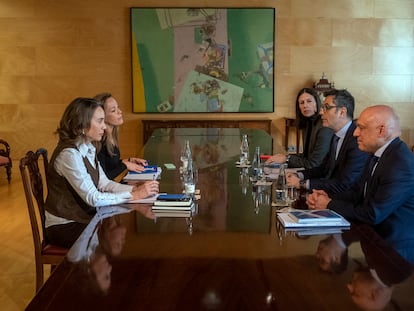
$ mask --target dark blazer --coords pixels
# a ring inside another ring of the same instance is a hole
[[[386,240],[394,246],[410,262],[414,262],[414,155],[409,149],[405,143],[396,137],[385,150],[379,160],[376,168],[371,178],[367,168],[360,182],[349,191],[330,196],[333,200],[328,204],[328,208],[333,210],[339,213],[349,220],[357,220],[374,226],[375,230]],[[366,194],[364,197],[364,184],[368,180]]]
[[[334,167],[330,167],[329,156],[335,150],[330,150],[329,154],[322,165],[318,167],[302,171],[304,178],[310,180],[310,189],[317,189],[324,190],[329,194],[331,194],[348,190],[356,183],[360,180],[363,171],[367,160],[370,155],[358,149],[357,140],[353,135],[356,125],[353,121],[346,133],[337,158],[335,162]]]
[[[302,140],[304,148],[304,153],[299,155],[291,155],[290,159],[288,163],[288,167],[295,168],[302,167],[306,169],[320,166],[322,164],[329,152],[330,147],[330,143],[333,135],[333,130],[327,127],[323,127],[320,114],[307,122],[307,126],[302,131]],[[305,154],[305,149],[307,149],[307,154]]]

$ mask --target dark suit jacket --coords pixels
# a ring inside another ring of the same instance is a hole
[[[409,262],[414,262],[414,155],[409,149],[406,144],[396,137],[387,147],[378,162],[376,169],[371,178],[369,172],[365,171],[364,176],[358,184],[354,188],[349,191],[330,196],[333,200],[328,204],[328,208],[333,210],[339,213],[349,220],[357,220],[374,226],[375,230],[401,253]],[[364,184],[368,178],[368,184],[366,194],[364,197]]]
[[[320,115],[319,115],[313,119],[308,121],[308,126],[302,130],[302,140],[303,146],[308,145],[308,151],[306,155],[305,153],[298,155],[291,155],[290,159],[288,163],[288,167],[295,168],[302,167],[307,169],[320,166],[322,164],[329,152],[330,144],[333,134],[333,130],[327,127],[323,127]]]
[[[367,160],[369,156],[368,154],[359,150],[356,138],[352,135],[357,125],[353,121],[346,134],[337,158],[334,167],[330,167],[329,160],[330,156],[327,157],[322,165],[318,167],[301,171],[306,179],[310,179],[310,189],[319,189],[324,190],[329,194],[335,193],[348,190],[356,183],[359,181],[364,169]],[[335,152],[334,150],[330,150],[330,153]]]

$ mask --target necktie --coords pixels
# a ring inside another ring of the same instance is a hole
[[[329,158],[329,168],[327,178],[330,178],[334,169],[335,165],[336,157],[336,151],[339,139],[340,138],[336,135],[333,135],[331,142]]]
[[[337,149],[338,142],[340,138],[336,135],[334,135],[332,140],[332,144],[331,148],[333,148],[330,150],[333,150],[334,160],[336,159]]]
[[[374,169],[379,159],[380,158],[376,156],[372,156],[372,157],[369,163],[367,172],[366,173],[366,180],[364,186],[364,197],[366,194],[366,192],[369,181],[372,175],[373,175]]]
[[[372,156],[372,157],[369,164],[369,168],[368,173],[369,171],[369,176],[372,176],[373,175],[373,171],[375,166],[377,163],[379,159],[379,157],[377,156]],[[368,178],[369,180],[369,177]]]

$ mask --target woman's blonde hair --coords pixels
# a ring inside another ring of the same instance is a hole
[[[118,141],[119,133],[119,126],[113,126],[112,134],[111,132],[105,131],[105,135],[102,140],[102,144],[105,144],[107,150],[110,155],[113,156],[115,155],[114,150],[115,147],[118,146],[119,140]],[[112,95],[111,93],[104,92],[106,93],[101,93],[95,96],[94,99],[96,99],[105,111],[106,105],[106,101],[113,96]],[[98,146],[98,152],[102,147],[101,145],[99,148]]]

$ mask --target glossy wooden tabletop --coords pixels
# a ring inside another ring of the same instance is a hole
[[[164,166],[159,188],[163,192],[182,192],[179,170],[179,154],[185,138],[189,138],[199,171],[198,187],[201,196],[197,203],[197,213],[191,218],[154,218],[149,204],[129,204],[101,209],[72,248],[66,259],[51,276],[29,306],[27,310],[359,310],[346,285],[355,278],[360,265],[374,267],[372,257],[379,259],[384,252],[381,240],[373,239],[374,234],[365,228],[355,227],[352,239],[343,237],[351,241],[347,253],[347,266],[336,273],[322,271],[323,263],[314,255],[323,251],[323,239],[333,239],[327,235],[299,236],[293,232],[286,232],[276,224],[276,212],[267,196],[271,194],[271,187],[255,188],[249,183],[244,190],[240,182],[240,169],[234,164],[238,159],[241,132],[237,129],[222,129],[214,131],[209,129],[156,132],[145,147],[145,157],[153,164],[174,163],[177,170],[167,170]],[[392,293],[392,302],[403,310],[414,310],[413,292],[414,282],[402,258],[386,256],[381,261],[381,269],[375,266],[381,278],[387,270],[393,282],[398,284]],[[273,152],[271,138],[262,131],[248,130],[251,150],[259,144],[265,154]],[[393,253],[386,249],[385,254]]]

